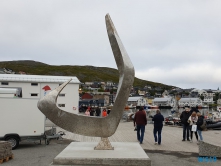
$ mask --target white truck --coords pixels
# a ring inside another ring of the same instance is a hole
[[[44,138],[45,126],[45,116],[39,111],[37,107],[37,103],[39,99],[27,99],[15,97],[14,98],[6,97],[0,97],[0,106],[1,104],[0,113],[0,140],[5,140],[11,142],[12,146],[12,149],[16,149],[19,144],[20,141],[27,139],[37,139],[41,140],[41,138]]]

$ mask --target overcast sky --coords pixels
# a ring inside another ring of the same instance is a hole
[[[117,68],[115,62],[109,42],[106,30],[105,19],[106,13],[109,13],[114,23],[120,37],[135,68],[135,76],[141,79],[158,82],[183,88],[214,89],[221,88],[221,0],[112,0],[24,0],[0,0],[0,61],[23,60],[32,60],[54,65],[90,65],[95,66]]]

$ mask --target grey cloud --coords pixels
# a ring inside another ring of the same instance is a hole
[[[211,1],[175,1],[173,0],[163,1],[146,0],[142,1],[127,0],[119,1],[115,0],[99,1],[95,0],[91,1],[84,0],[66,1],[51,0],[47,1],[18,1],[13,0],[9,1],[1,1],[0,10],[0,61],[11,60],[31,59],[54,65],[86,65],[103,66],[116,68],[116,66],[107,36],[104,17],[106,13],[110,13],[115,25],[127,51],[133,62],[137,76],[142,79],[146,79],[183,87],[205,87],[215,88],[219,86],[221,82],[217,73],[220,69],[221,54],[221,35],[220,31],[221,27],[221,19],[220,10],[221,2],[217,0]],[[185,76],[191,75],[190,79],[183,79],[179,74],[172,71],[178,71]],[[206,69],[202,64],[207,64],[211,66]],[[186,71],[189,68],[196,71]],[[164,74],[168,74],[167,78]]]

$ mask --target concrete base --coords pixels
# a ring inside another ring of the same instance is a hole
[[[73,142],[65,148],[59,155],[55,157],[52,164],[50,165],[71,165],[78,166],[82,165],[99,166],[125,166],[123,165],[132,166],[151,166],[151,161],[140,145],[139,143],[113,142],[111,143],[114,148],[114,150],[94,150],[94,148],[97,144],[97,142]]]
[[[199,149],[199,156],[206,156],[217,157],[221,157],[221,146],[219,145],[217,145],[201,141],[200,140]]]

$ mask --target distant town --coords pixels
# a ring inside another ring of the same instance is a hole
[[[135,107],[146,106],[152,108],[156,107],[163,108],[171,108],[188,106],[193,107],[197,106],[203,108],[211,107],[221,105],[221,92],[218,86],[216,90],[212,89],[195,89],[197,88],[184,89],[176,87],[172,87],[172,89],[164,89],[161,87],[151,87],[150,85],[146,85],[143,87],[131,87],[131,91],[130,96],[128,99],[127,106],[130,107]],[[95,81],[93,82],[85,82],[80,84],[79,89],[79,107],[85,107],[89,106],[96,107],[96,106],[105,107],[113,105],[114,103],[118,87],[118,83],[112,82],[113,81],[101,82]],[[0,70],[0,74],[15,74],[11,69],[3,68]],[[25,75],[26,73],[20,70],[17,74],[21,74]]]

